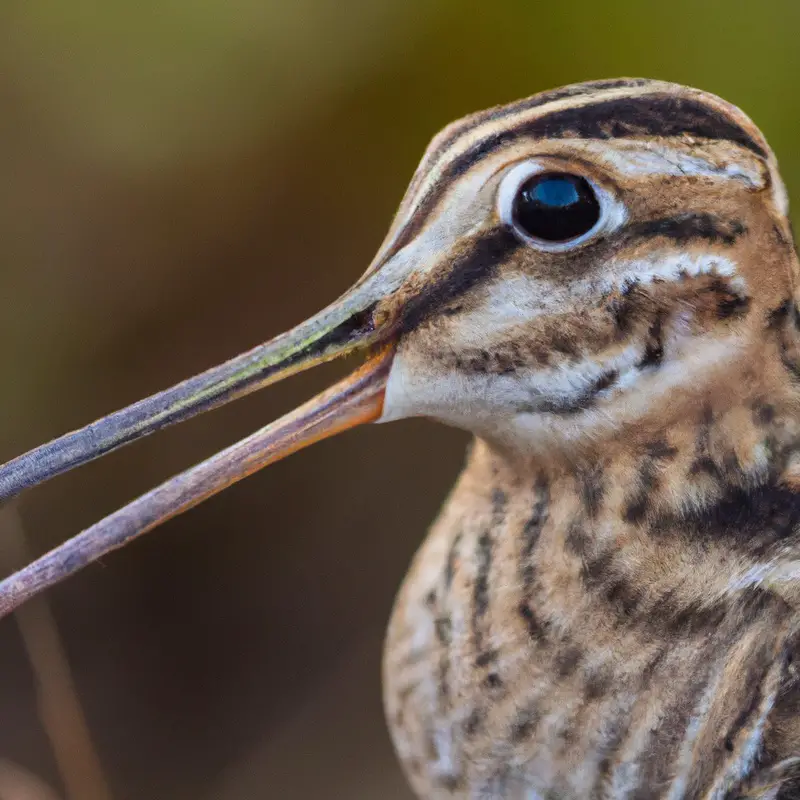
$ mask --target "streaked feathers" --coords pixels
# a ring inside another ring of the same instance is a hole
[[[657,81],[625,79],[574,85],[472,115],[449,126],[433,140],[412,181],[380,258],[380,265],[415,264],[399,323],[403,333],[386,392],[385,419],[423,414],[472,431],[479,437],[463,475],[419,553],[398,598],[385,654],[386,705],[392,734],[413,786],[423,798],[681,798],[788,797],[800,744],[800,697],[792,661],[800,625],[800,502],[790,468],[800,456],[800,312],[794,312],[799,271],[786,216],[786,197],[775,160],[761,133],[741,111],[713,95]],[[625,210],[616,223],[572,247],[540,248],[514,233],[514,221],[497,201],[504,179],[527,164],[589,176]]]

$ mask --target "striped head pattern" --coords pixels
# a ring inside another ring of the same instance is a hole
[[[500,444],[537,453],[583,446],[675,404],[674,391],[689,392],[749,348],[760,347],[765,312],[793,295],[797,270],[787,213],[787,196],[772,153],[756,126],[737,108],[711,94],[659,81],[625,79],[574,85],[470,116],[445,128],[430,145],[412,181],[381,251],[365,279],[396,281],[401,287],[378,306],[377,315],[397,315],[404,329],[389,379],[383,418],[425,415],[464,428]]]

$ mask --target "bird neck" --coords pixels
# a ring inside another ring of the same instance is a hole
[[[388,635],[385,662],[386,701],[392,733],[421,796],[442,785],[488,793],[517,779],[521,785],[560,789],[560,796],[596,796],[600,785],[633,771],[640,786],[681,785],[685,775],[708,787],[742,772],[740,761],[765,747],[777,759],[787,754],[780,748],[800,746],[800,695],[778,697],[791,662],[798,623],[796,529],[800,523],[800,503],[790,478],[797,433],[786,403],[763,402],[703,405],[654,435],[634,437],[573,464],[535,458],[525,459],[477,439],[454,491],[417,556],[399,596]],[[789,732],[781,744],[764,721],[771,712]],[[592,768],[560,774],[552,765],[587,763]]]
[[[523,581],[534,567],[549,575],[579,570],[583,584],[602,583],[623,606],[634,601],[626,592],[653,603],[669,595],[679,610],[735,595],[765,584],[789,603],[800,608],[800,540],[795,529],[800,522],[800,438],[795,350],[797,339],[793,321],[789,332],[776,335],[776,359],[759,361],[750,354],[726,370],[724,383],[716,380],[708,391],[691,391],[687,402],[675,397],[654,414],[579,452],[530,457],[478,439],[469,459],[462,482],[472,487],[474,502],[492,505],[498,521],[501,507],[515,508],[524,516],[515,527],[517,537],[522,537]],[[545,517],[552,535],[537,549],[531,508],[543,528]]]

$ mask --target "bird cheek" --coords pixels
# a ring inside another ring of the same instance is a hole
[[[444,366],[434,358],[401,345],[396,352],[387,381],[382,416],[376,421],[384,422],[413,417],[430,417],[458,425],[459,415],[470,395],[470,387],[465,385],[464,376]]]
[[[420,359],[409,355],[408,350],[401,345],[398,349],[393,360],[386,386],[384,398],[383,413],[377,422],[384,422],[407,418],[420,415],[420,408],[425,405],[424,399],[420,396],[420,390],[424,390],[430,376],[422,374],[426,371],[421,368]]]

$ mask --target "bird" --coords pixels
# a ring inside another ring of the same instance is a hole
[[[574,84],[474,114],[447,126],[429,145],[374,261],[349,291],[309,321],[243,355],[32,451],[0,467],[0,498],[4,499],[135,439],[324,361],[360,350],[366,361],[353,374],[280,420],[148,493],[0,583],[0,611],[7,613],[24,600],[257,468],[353,425],[423,416],[473,433],[463,472],[415,557],[397,595],[385,639],[383,674],[385,717],[400,762],[418,798],[735,800],[800,798],[800,269],[789,218],[787,192],[768,142],[744,112],[711,93],[659,80],[624,78]]]

